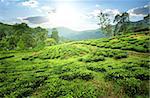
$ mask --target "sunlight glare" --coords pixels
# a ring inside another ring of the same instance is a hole
[[[81,13],[77,12],[77,9],[71,5],[65,4],[60,4],[62,5],[58,5],[56,9],[56,13],[50,14],[49,17],[50,22],[53,26],[54,27],[58,27],[62,26],[71,28],[75,27],[75,26],[80,24],[80,14]]]

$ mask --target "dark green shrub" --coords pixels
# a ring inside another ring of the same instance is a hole
[[[135,70],[135,74],[134,72],[135,76],[133,76],[137,79],[139,79],[143,81],[144,80],[149,80],[150,79],[150,75],[148,70],[145,70],[141,68],[142,69],[139,69]]]
[[[87,53],[89,51],[84,48],[78,48],[71,45],[65,45],[67,46],[61,45],[58,46],[52,46],[49,48],[45,49],[45,51],[42,51],[38,56],[38,58],[43,59],[66,59],[70,57],[77,56],[81,55],[81,56]]]
[[[141,66],[140,67],[150,68],[150,61],[148,60],[142,60],[137,63]]]
[[[29,58],[28,57],[24,57],[24,58],[21,59],[23,60],[28,60]]]
[[[139,45],[143,45],[145,42],[145,40],[138,40],[137,44]]]
[[[122,69],[115,69],[110,72],[106,73],[105,78],[107,80],[112,80],[116,81],[120,79],[123,79],[128,78],[133,76],[133,74],[129,71]]]
[[[133,50],[133,47],[135,47],[129,44],[128,44],[120,49],[125,50]]]
[[[106,69],[104,68],[90,67],[87,67],[88,70],[91,70],[97,72],[106,72]]]
[[[117,83],[122,86],[123,86],[125,92],[128,96],[133,97],[136,95],[140,95],[141,93],[141,88],[142,90],[141,83],[143,83],[139,80],[134,78],[127,78],[123,80],[118,80]]]
[[[138,41],[136,40],[132,40],[134,41],[128,41],[128,43],[133,44],[134,44]]]
[[[93,74],[89,72],[75,72],[73,73],[69,72],[71,73],[66,73],[60,76],[59,78],[64,80],[68,80],[79,79],[86,80],[86,81],[90,80],[94,78]]]
[[[132,62],[127,62],[123,64],[122,68],[127,70],[134,71],[134,68],[138,67],[139,65]]]
[[[78,61],[89,62],[91,62],[89,55],[88,57],[82,57],[78,59]]]
[[[26,97],[30,95],[32,91],[32,88],[22,88],[24,89],[19,89],[19,90],[14,92],[13,95],[13,97],[19,98]],[[11,97],[12,97],[12,96],[11,95]]]
[[[99,61],[103,61],[104,59],[104,57],[102,56],[93,56],[95,57],[91,58],[91,61],[98,62]]]
[[[110,43],[106,43],[104,47],[106,48],[110,48],[111,46],[111,44]]]
[[[91,74],[93,73],[82,73],[78,75],[79,79],[82,79],[87,81],[93,79],[95,77]]]
[[[96,46],[96,43],[91,43],[90,45],[92,46]]]
[[[118,43],[111,45],[111,48],[114,49],[120,49],[125,46],[123,45],[125,44]]]
[[[147,50],[142,46],[134,46],[133,49],[134,50],[138,52],[146,52]]]
[[[127,58],[127,55],[129,54],[125,53],[118,53],[115,55],[114,56],[115,59]]]
[[[45,40],[45,44],[48,46],[56,45],[58,43],[54,40],[56,39],[50,38],[49,38]]]
[[[136,41],[138,39],[126,37],[125,38],[121,38],[122,41],[129,41],[127,42],[132,41]]]
[[[93,56],[92,55],[82,58],[77,59],[80,61],[87,62],[93,62],[104,61],[106,59],[102,56],[94,56],[96,55]]]
[[[95,46],[100,47],[105,47],[106,43],[99,43]]]
[[[36,58],[38,57],[34,56],[26,56],[28,57],[23,57],[22,60],[30,60],[31,61],[35,59]]]
[[[116,72],[114,72],[107,74],[105,77],[106,80],[112,80],[123,79],[124,77],[125,76],[121,74]]]
[[[41,97],[44,98],[42,97],[51,98],[91,98],[95,97],[94,98],[98,97],[98,93],[96,88],[92,83],[88,83],[86,82],[85,84],[85,81],[77,81],[79,80],[69,81],[69,82],[64,80],[58,79],[51,79],[47,85],[46,90],[44,90]]]
[[[150,75],[146,74],[138,74],[134,77],[137,79],[144,80],[149,80],[150,79]]]
[[[105,57],[113,57],[117,59],[126,58],[128,56],[127,52],[125,52],[121,50],[115,50],[111,49],[105,50],[107,49],[103,50],[98,50],[92,53],[94,55],[93,58],[96,57],[94,58],[98,57],[102,57],[100,56]],[[102,58],[102,60],[103,60],[103,59]]]
[[[112,39],[103,39],[102,43],[103,42],[108,42]]]
[[[5,56],[1,56],[0,59],[1,60],[8,58],[16,57],[13,55],[7,55]]]

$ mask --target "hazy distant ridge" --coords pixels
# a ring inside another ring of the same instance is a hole
[[[105,36],[102,32],[101,33],[99,29],[92,30],[78,31],[72,30],[68,28],[62,27],[58,27],[57,29],[59,33],[59,36],[61,36],[68,39],[75,40],[80,40],[89,39],[93,39],[105,37]],[[52,29],[49,29],[49,35],[51,35]]]

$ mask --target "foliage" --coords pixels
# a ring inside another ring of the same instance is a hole
[[[76,72],[66,73],[60,76],[59,78],[65,80],[69,80],[78,79],[76,78],[80,79],[87,80],[87,81],[92,79],[95,77],[92,75],[93,74],[87,71],[86,72],[82,71],[78,71],[80,72]]]
[[[51,36],[51,38],[56,39],[54,40],[58,43],[59,42],[59,38],[57,29],[55,28],[53,28]]]
[[[143,33],[136,34],[132,33],[133,34],[126,35],[122,35],[110,38],[106,40],[107,39],[99,40],[85,41],[80,44],[92,45],[90,46],[96,46],[100,48],[108,48],[115,49],[128,50],[140,52],[149,52],[149,38],[150,40],[149,36],[139,36]],[[128,36],[133,36],[133,38],[131,37]]]
[[[127,28],[129,21],[129,14],[126,12],[122,13],[121,15],[117,14],[115,17],[114,22],[118,23],[115,25],[115,30],[114,33],[115,31],[114,35],[115,35],[119,32],[127,33],[125,32],[127,32]]]
[[[116,98],[139,98],[137,97],[145,98],[149,98],[149,64],[150,62],[149,57],[149,53],[146,51],[140,52],[134,49],[135,46],[144,47],[145,51],[148,48],[149,36],[141,34],[131,34],[113,37],[108,39],[108,38],[99,39],[95,40],[88,40],[72,42],[55,45],[45,47],[39,50],[33,51],[35,50],[13,50],[5,51],[7,50],[0,51],[0,98],[20,98],[24,97],[39,98],[98,98],[104,97],[109,98],[109,97]],[[55,39],[48,39],[48,45],[50,41]],[[128,47],[124,50],[123,47]],[[19,45],[21,46],[22,41]]]
[[[110,36],[112,32],[112,27],[110,23],[110,20],[108,14],[104,13],[100,12],[102,13],[99,13],[98,18],[99,18],[99,22],[98,25],[99,25],[101,29],[105,34]]]
[[[1,23],[0,24],[0,29],[1,33],[0,38],[0,44],[1,50],[5,50],[22,49],[29,49],[37,47],[39,45],[44,43],[44,41],[47,37],[47,32],[46,30],[41,28],[41,27],[34,28],[30,28],[27,24],[23,23],[21,24],[9,25]]]
[[[104,59],[104,57],[102,56],[96,56],[90,55],[88,56],[83,58],[79,58],[79,61],[88,62],[94,62],[103,61]]]
[[[55,40],[53,38],[49,38],[45,40],[45,44],[48,46],[56,45],[57,44]]]

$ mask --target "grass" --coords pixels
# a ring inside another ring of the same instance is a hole
[[[107,39],[107,38],[102,39],[81,41],[66,43],[58,45],[51,46],[47,46],[39,51],[24,51],[26,50],[18,51],[0,51],[0,96],[2,98],[18,98],[22,97],[41,98],[57,98],[55,97],[62,98],[119,98],[117,97],[126,98],[149,98],[149,63],[148,42],[149,37],[144,35],[131,35],[126,35]]]

